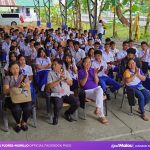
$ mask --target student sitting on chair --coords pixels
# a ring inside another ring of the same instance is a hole
[[[13,62],[16,62],[17,60],[17,53],[15,52],[10,52],[9,55],[9,62],[7,62],[4,68],[5,75],[7,75],[9,71],[9,64]]]
[[[128,60],[130,59],[134,59],[135,63],[136,61],[136,65],[139,69],[141,67],[140,63],[140,59],[136,57],[136,50],[132,48],[129,48],[127,51],[127,56],[123,59],[121,61],[120,72],[122,76],[126,68]]]
[[[78,71],[75,63],[74,63],[72,58],[74,58],[70,55],[65,55],[64,58],[64,66],[63,64],[65,71],[66,69],[69,73],[72,79],[73,83],[73,84],[70,88],[71,91],[74,91],[78,89],[78,79],[77,81],[78,77]]]
[[[99,85],[98,87],[99,79],[97,73],[98,75],[98,69],[95,69],[91,68],[91,61],[89,57],[85,57],[83,60],[83,69],[79,70],[78,75],[79,82],[81,87],[85,92],[85,95],[79,95],[80,102],[85,100],[85,98],[88,98],[94,100],[96,102],[96,106],[95,113],[99,118],[101,123],[104,124],[108,123],[108,121],[105,117],[103,109],[103,91],[101,87]],[[80,107],[82,107],[81,104]]]
[[[99,84],[100,84],[104,92],[106,93],[108,99],[109,97],[109,93],[107,87],[107,85],[110,85],[111,87],[111,89],[110,89],[112,93],[113,93],[120,88],[120,84],[116,81],[113,79],[112,79],[107,75],[109,71],[109,65],[108,67],[106,62],[102,60],[102,52],[98,50],[94,53],[95,55],[95,59],[92,64],[92,68],[97,69],[98,69]]]
[[[20,94],[22,93],[29,96],[28,98],[30,99],[31,98],[30,95],[24,91],[30,87],[30,83],[27,77],[25,78],[23,75],[19,74],[20,70],[19,66],[16,62],[12,62],[9,66],[10,75],[5,77],[3,88],[4,92],[4,94],[10,94],[12,88],[22,88],[22,92]],[[12,101],[12,97],[11,99],[8,103],[8,106],[11,110],[13,116],[16,122],[16,127],[15,125],[14,129],[16,132],[20,132],[21,128],[23,131],[27,131],[28,129],[27,123],[28,119],[30,116],[32,107],[31,105],[31,101],[27,99],[27,101],[25,102],[15,103]],[[18,95],[19,97],[19,94]]]
[[[143,120],[148,121],[149,119],[147,115],[145,113],[144,108],[150,101],[150,91],[145,88],[142,84],[142,81],[145,81],[146,77],[143,74],[141,70],[142,69],[137,68],[135,61],[133,59],[129,59],[127,64],[127,68],[124,73],[123,75],[126,86],[134,89],[135,95],[138,99],[139,108],[141,115],[141,116]]]
[[[69,71],[63,70],[63,61],[57,58],[55,59],[54,59],[52,67],[53,70],[50,71],[48,75],[47,84],[47,92],[48,90],[51,94],[51,100],[54,105],[54,112],[53,125],[54,125],[58,124],[58,120],[60,109],[62,108],[63,104],[63,102],[70,104],[70,108],[65,112],[64,116],[67,121],[72,122],[73,120],[71,116],[77,109],[79,105],[79,100],[72,94],[74,93],[70,91],[70,87],[72,84],[72,80],[68,72]]]

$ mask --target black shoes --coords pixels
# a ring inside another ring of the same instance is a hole
[[[27,131],[28,130],[28,126],[26,125],[22,125],[21,128],[23,131]]]
[[[53,120],[53,125],[57,125],[58,123],[58,117],[54,117]]]
[[[73,120],[70,114],[69,114],[65,112],[64,115],[64,117],[67,121],[72,122],[73,122]]]
[[[21,131],[21,127],[17,125],[13,128],[16,133],[19,133]]]

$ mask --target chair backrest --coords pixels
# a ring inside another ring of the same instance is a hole
[[[145,74],[149,73],[148,72],[148,62],[142,62],[142,72]]]
[[[134,88],[128,87],[126,87],[127,98],[130,106],[135,106],[136,101],[135,96],[135,92]]]

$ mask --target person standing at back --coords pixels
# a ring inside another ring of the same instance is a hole
[[[104,32],[103,23],[103,21],[101,20],[99,20],[98,27],[98,35],[100,40],[102,41],[102,37]]]

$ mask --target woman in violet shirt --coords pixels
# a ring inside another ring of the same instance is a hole
[[[83,60],[83,69],[79,70],[78,75],[78,77],[80,85],[85,92],[85,97],[93,100],[96,101],[96,107],[95,114],[99,116],[100,118],[100,122],[104,124],[108,123],[108,120],[105,118],[103,110],[103,91],[101,87],[99,86],[98,85],[99,80],[97,75],[98,71],[99,70],[91,68],[91,61],[89,57],[85,57]]]

